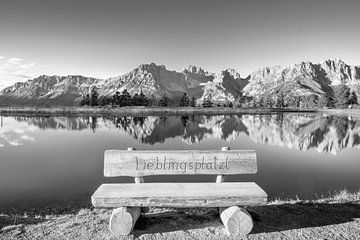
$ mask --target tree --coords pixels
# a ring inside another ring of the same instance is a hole
[[[119,105],[120,103],[120,93],[121,92],[117,91],[116,92],[113,96],[111,100],[112,105]]]
[[[305,96],[303,99],[305,107],[310,108],[316,108],[318,104],[318,96],[314,94],[312,94],[308,96]]]
[[[343,108],[344,107],[348,104],[349,100],[350,93],[350,89],[344,84],[341,84],[341,85],[334,89],[335,105],[337,107]]]
[[[260,97],[256,98],[256,102],[255,100],[256,106],[258,108],[263,108],[264,106],[264,100],[262,96],[258,96]]]
[[[348,103],[354,105],[358,104],[357,96],[355,92],[353,91],[350,96],[349,99]]]
[[[80,103],[81,106],[88,105],[90,105],[90,96],[91,95],[88,94],[84,95]]]
[[[285,106],[284,103],[284,98],[282,94],[279,94],[277,98],[276,99],[276,107],[279,108],[283,108]]]
[[[132,100],[132,105],[135,106],[140,106],[141,105],[140,102],[140,98],[138,94],[137,93],[135,94],[134,95],[131,100]]]
[[[318,104],[317,104],[319,108],[328,107],[330,106],[330,97],[326,94],[322,94],[319,99]]]
[[[301,98],[300,96],[297,96],[293,99],[295,100],[294,103],[294,107],[296,108],[300,108]]]
[[[188,95],[186,94],[188,93],[184,93],[180,100],[179,106],[186,106],[186,107],[190,105],[190,100]]]
[[[237,107],[242,108],[240,107],[245,107],[246,104],[244,103],[247,101],[247,97],[242,95],[240,95],[237,100]]]
[[[151,95],[151,99],[148,100],[148,105],[153,106],[155,106],[157,104],[157,100],[155,96],[153,95]]]
[[[105,96],[104,96],[100,98],[99,99],[98,101],[100,106],[105,106],[111,103],[111,99]]]
[[[170,105],[170,99],[165,95],[159,100],[159,104],[158,105],[162,107],[165,107]]]
[[[141,90],[139,98],[139,105],[142,106],[147,106],[151,103],[150,102],[144,94],[142,90]]]
[[[132,101],[130,93],[126,90],[128,89],[124,89],[121,95],[120,96],[119,100],[119,104],[121,107],[124,106],[131,106]]]
[[[244,108],[249,108],[250,102],[249,104],[249,99],[247,98],[245,98],[241,104],[241,107]]]
[[[233,108],[233,103],[231,102],[229,102],[228,105],[229,108]]]
[[[190,102],[190,106],[192,107],[196,107],[196,100],[195,96],[193,96]]]
[[[298,107],[296,101],[297,96],[294,96],[290,94],[286,95],[284,98],[284,102],[285,106],[287,106],[291,108],[296,108]]]
[[[95,86],[93,89],[92,87],[90,98],[90,106],[98,106],[98,98],[99,94],[97,92]]]
[[[248,107],[251,108],[255,108],[256,107],[254,98],[252,99],[248,102]]]
[[[213,102],[211,100],[211,95],[209,95],[209,96],[203,99],[203,101],[202,106],[205,107],[212,107],[213,106]]]
[[[268,94],[264,96],[263,104],[265,108],[271,108],[272,106],[272,100],[271,95]]]

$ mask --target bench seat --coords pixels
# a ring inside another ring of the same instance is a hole
[[[92,204],[96,207],[108,208],[113,207],[140,207],[145,206],[150,207],[219,207],[242,206],[246,206],[265,205],[267,201],[267,195],[255,182],[225,182],[220,184],[218,183],[153,183],[131,184],[102,184],[95,192],[92,196]]]

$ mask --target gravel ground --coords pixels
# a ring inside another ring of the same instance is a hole
[[[226,235],[216,209],[163,209],[153,208],[147,213],[140,217],[131,236],[125,237],[115,237],[108,230],[108,223],[111,211],[106,209],[82,209],[75,214],[68,214],[57,216],[35,217],[26,217],[18,218],[6,215],[0,215],[0,239],[122,239],[222,239],[304,239],[360,239],[360,202],[336,203],[309,203],[299,202],[291,204],[284,203],[280,204],[270,204],[266,206],[247,208],[254,220],[254,227],[252,233],[245,237],[230,238]]]

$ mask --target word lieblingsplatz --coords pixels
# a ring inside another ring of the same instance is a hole
[[[192,171],[196,172],[199,170],[215,170],[217,169],[222,170],[229,169],[228,164],[228,159],[224,160],[219,160],[215,157],[216,158],[206,160],[204,159],[201,161],[185,161],[181,162],[168,160],[165,157],[162,161],[158,157],[153,160],[142,160],[136,159],[136,170],[178,170],[184,173],[188,171]]]

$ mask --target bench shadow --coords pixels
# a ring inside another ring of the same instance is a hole
[[[354,221],[355,218],[360,218],[360,204],[346,203],[335,203],[331,204],[325,203],[299,203],[295,204],[271,205],[266,206],[249,208],[249,212],[252,216],[254,220],[254,227],[252,233],[262,233],[297,229],[311,227],[317,227],[344,223]]]
[[[247,210],[251,214],[254,221],[254,227],[251,233],[264,233],[312,227],[317,227],[350,222],[356,218],[360,218],[360,204],[344,203],[337,203],[333,204],[321,203],[317,204],[313,203],[298,203],[294,204],[271,205],[255,207],[248,207]],[[206,227],[210,228],[215,227],[223,227],[217,211],[215,208],[200,208],[195,209],[172,209],[166,212],[158,213],[148,213],[140,217],[135,226],[133,233],[135,238],[143,234],[172,232],[181,230],[184,231],[198,229]]]
[[[135,238],[143,234],[160,233],[170,232],[182,230],[185,231],[187,230],[200,228],[208,226],[219,226],[222,224],[218,218],[219,216],[216,208],[188,208],[186,209],[170,209],[164,212],[154,213],[150,213],[142,214],[137,221],[134,227],[133,234]]]

